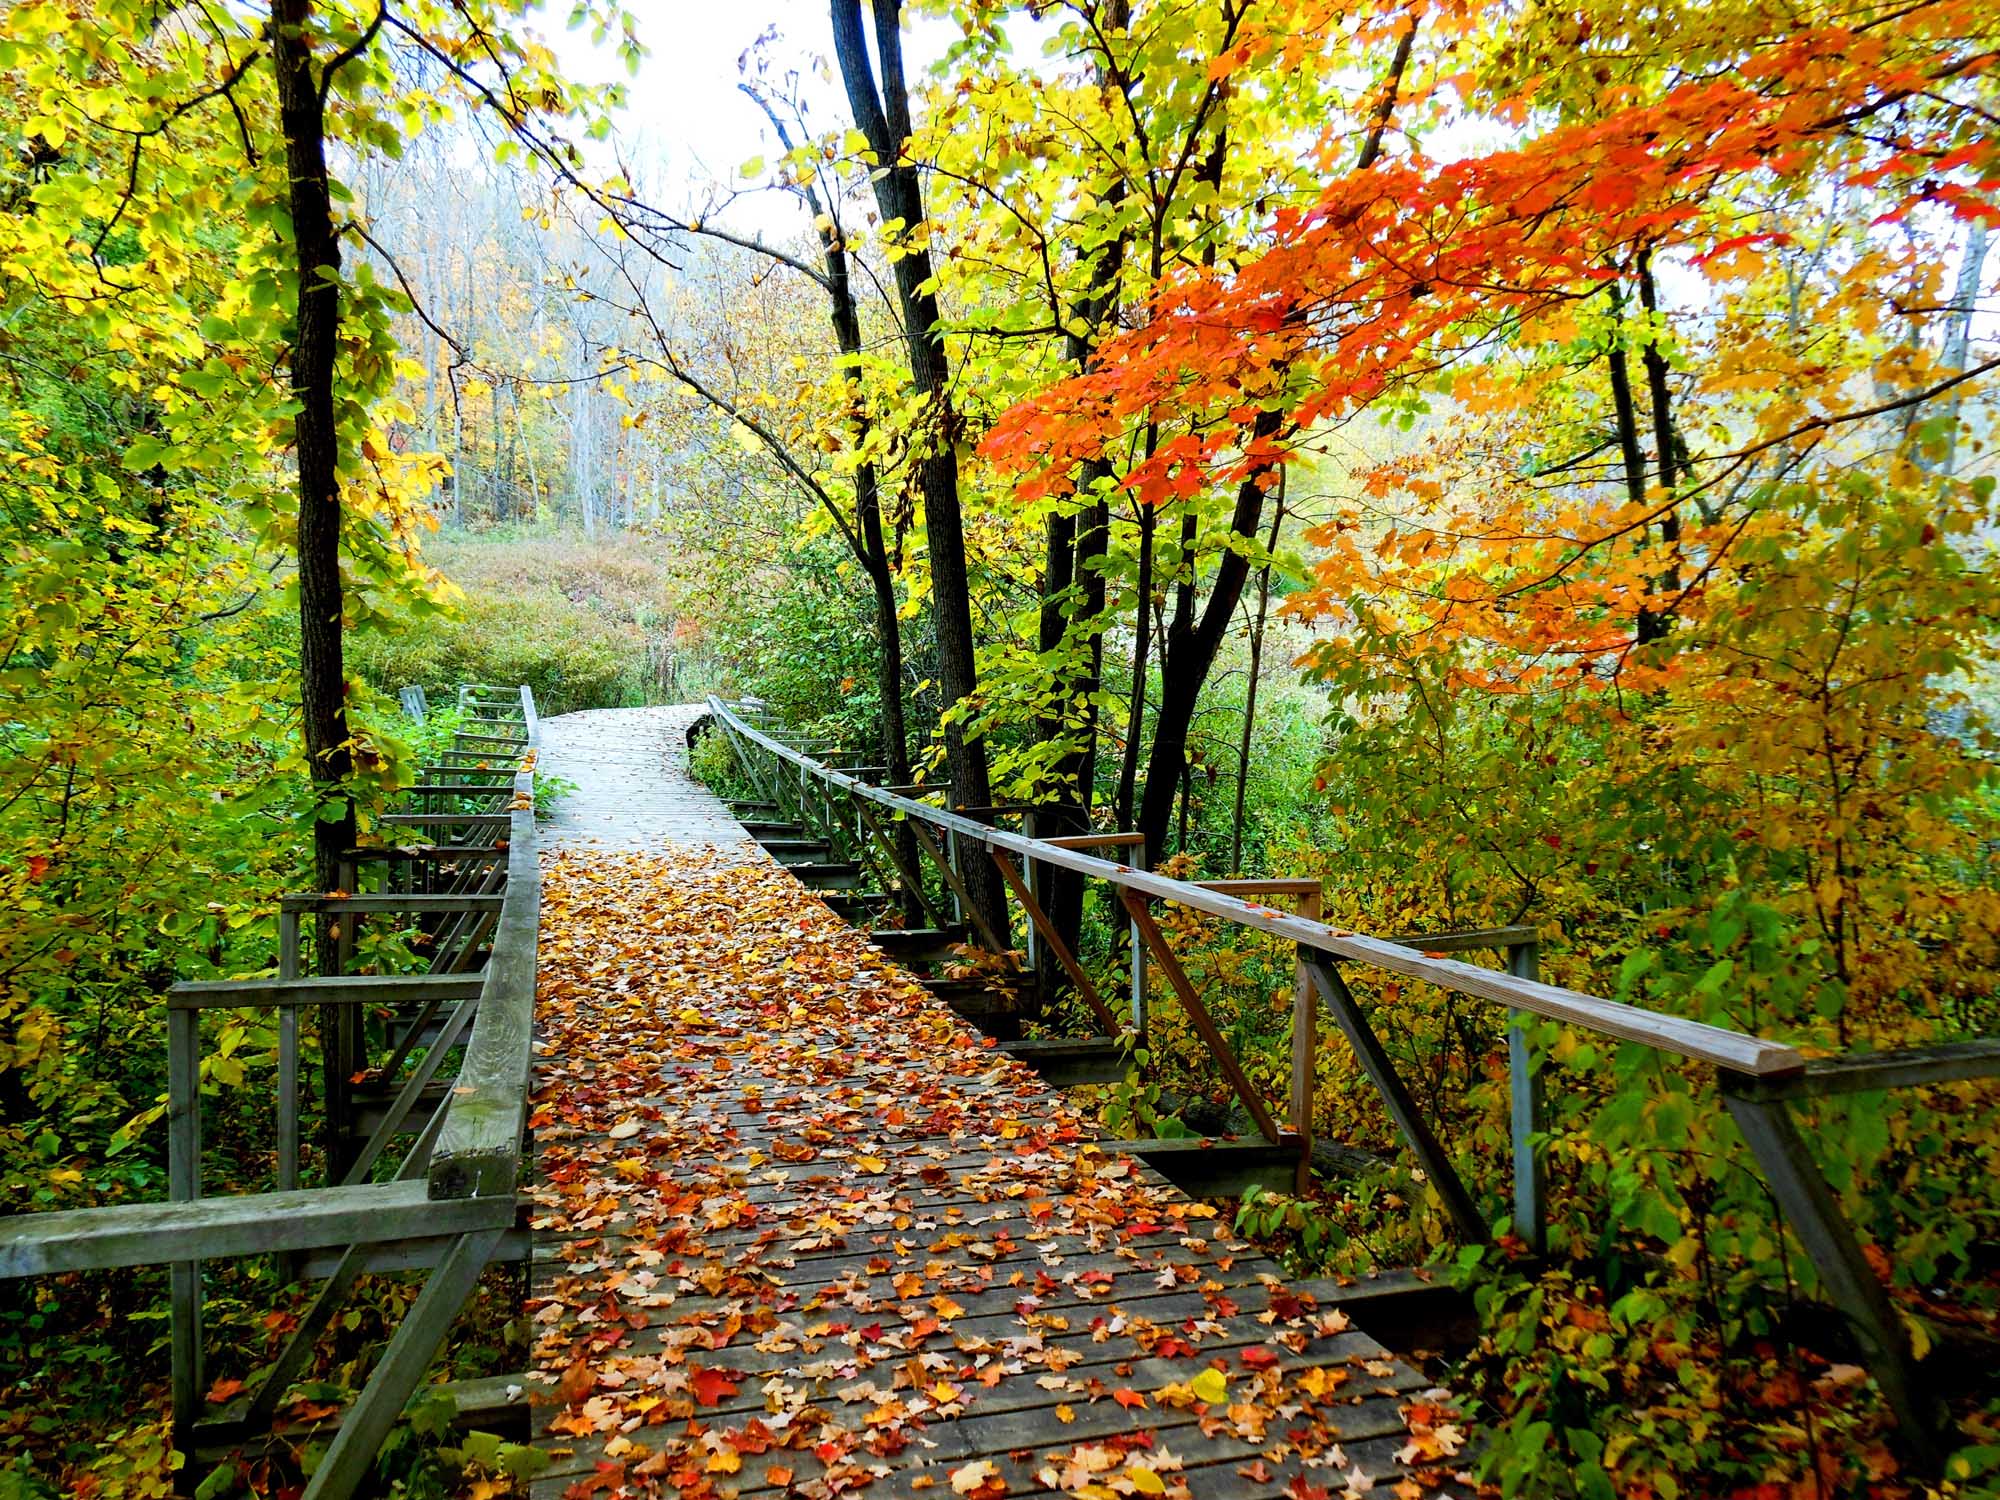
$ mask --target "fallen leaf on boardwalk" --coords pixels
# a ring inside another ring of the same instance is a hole
[[[1190,1461],[1226,1476],[1250,1443],[1325,1477],[1347,1468],[1333,1425],[1308,1402],[1338,1402],[1357,1362],[1408,1375],[1231,1236],[1212,1210],[1096,1145],[1097,1124],[988,1042],[756,850],[559,853],[545,867],[535,1095],[533,1363],[554,1398],[538,1408],[541,1434],[603,1464],[577,1488],[719,1496],[741,1488],[824,1496],[929,1491],[988,1500],[1035,1488],[1105,1500],[1188,1495],[1175,1445],[1223,1445]],[[985,1410],[1027,1416],[1044,1434],[1085,1433],[1076,1446],[951,1464],[931,1458],[980,1431],[950,1427]],[[1413,1403],[1402,1443],[1444,1455],[1460,1440],[1445,1411]]]
[[[951,1482],[954,1493],[977,1500],[986,1500],[1006,1493],[1006,1484],[991,1461],[981,1460],[964,1465],[952,1471]]]

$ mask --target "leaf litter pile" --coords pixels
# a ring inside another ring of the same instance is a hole
[[[1462,1441],[1439,1394],[1347,1321],[1334,1286],[1287,1286],[1205,1206],[1096,1144],[1092,1123],[938,1002],[774,864],[707,850],[637,854],[570,850],[548,864],[541,940],[533,1284],[538,1445],[553,1454],[536,1495],[830,1495],[1288,1497],[1438,1494]]]

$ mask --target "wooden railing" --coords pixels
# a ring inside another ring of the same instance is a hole
[[[431,1267],[429,1279],[380,1356],[304,1491],[309,1500],[341,1500],[354,1493],[486,1264],[521,1253],[515,1204],[528,1088],[539,905],[533,758],[540,734],[531,690],[475,687],[459,694],[469,722],[430,779],[408,790],[410,810],[383,817],[384,828],[420,832],[425,843],[368,845],[348,851],[340,891],[281,898],[277,978],[175,984],[167,1000],[169,1202],[26,1215],[0,1220],[0,1277],[169,1264],[175,1443],[183,1452],[263,1435],[358,1276],[373,1266]],[[206,1012],[271,1008],[278,1017],[276,1153],[273,1191],[222,1197],[203,1195],[200,1025]],[[320,1280],[319,1291],[262,1380],[228,1412],[204,1422],[203,1261],[263,1255]],[[323,1180],[303,1185],[301,1030],[306,1014],[315,1016],[322,1057]],[[361,923],[385,917],[415,934],[427,973],[352,974]],[[461,1058],[448,1085],[438,1079],[454,1054]],[[308,931],[318,972],[305,974]]]
[[[906,826],[984,948],[1006,951],[1012,938],[980,919],[963,883],[964,860],[983,855],[994,863],[1040,954],[1060,967],[1100,1025],[1113,1034],[1124,1028],[1037,902],[1031,871],[1037,865],[1063,869],[1112,887],[1134,930],[1132,1028],[1147,1024],[1142,944],[1269,1147],[1295,1153],[1296,1182],[1306,1181],[1318,1012],[1324,1012],[1341,1032],[1464,1240],[1486,1241],[1491,1222],[1461,1178],[1346,982],[1344,964],[1422,981],[1508,1009],[1513,1230],[1538,1255],[1547,1245],[1541,1065],[1520,1022],[1532,1015],[1713,1068],[1721,1094],[1828,1296],[1845,1315],[1915,1457],[1934,1468],[1939,1461],[1939,1405],[1918,1378],[1908,1334],[1809,1150],[1789,1106],[1812,1096],[2000,1076],[2000,1038],[1833,1058],[1811,1058],[1788,1044],[1540,981],[1536,932],[1532,927],[1382,938],[1320,921],[1317,881],[1182,881],[1089,852],[1138,846],[1138,834],[1114,831],[1045,839],[992,826],[993,809],[950,809],[921,799],[950,789],[888,788],[822,763],[718,699],[709,699],[710,722],[724,731],[738,766],[762,797],[839,840],[849,826],[832,799],[844,798],[853,814],[848,848],[899,883],[916,888],[926,909],[943,903],[897,851],[893,829]],[[1155,902],[1172,904],[1296,944],[1288,1128],[1280,1126],[1255,1091],[1151,913]],[[1496,949],[1508,956],[1505,972],[1452,958],[1451,954]],[[1289,912],[1259,899],[1279,896],[1297,903]]]

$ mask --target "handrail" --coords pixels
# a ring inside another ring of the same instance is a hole
[[[719,698],[708,699],[709,709],[727,726],[761,748],[853,796],[996,850],[1000,849],[1295,942],[1302,947],[1430,983],[1753,1078],[1778,1078],[1804,1073],[1807,1059],[1795,1047],[1709,1024],[1415,950],[1396,942],[1283,912],[1207,888],[1089,855],[1053,842],[1012,833],[880,789],[822,765],[746,723]]]
[[[477,1017],[428,1167],[429,1195],[433,1200],[513,1196],[517,1183],[528,1092],[539,929],[540,879],[534,804],[534,757],[539,748],[539,723],[530,686],[519,687],[527,762],[513,777],[505,891],[484,974]]]

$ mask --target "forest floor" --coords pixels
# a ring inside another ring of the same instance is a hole
[[[530,1300],[541,1385],[535,1440],[553,1459],[535,1483],[539,1497],[631,1491],[838,1494],[1291,1496],[1472,1491],[1447,1471],[1464,1438],[1421,1376],[1350,1324],[1338,1283],[1289,1284],[1208,1205],[1188,1199],[1134,1161],[1101,1150],[1091,1122],[940,1003],[758,850],[680,764],[691,709],[565,715],[545,725],[543,767],[578,784],[553,828],[545,871],[537,1081],[536,1238]]]

